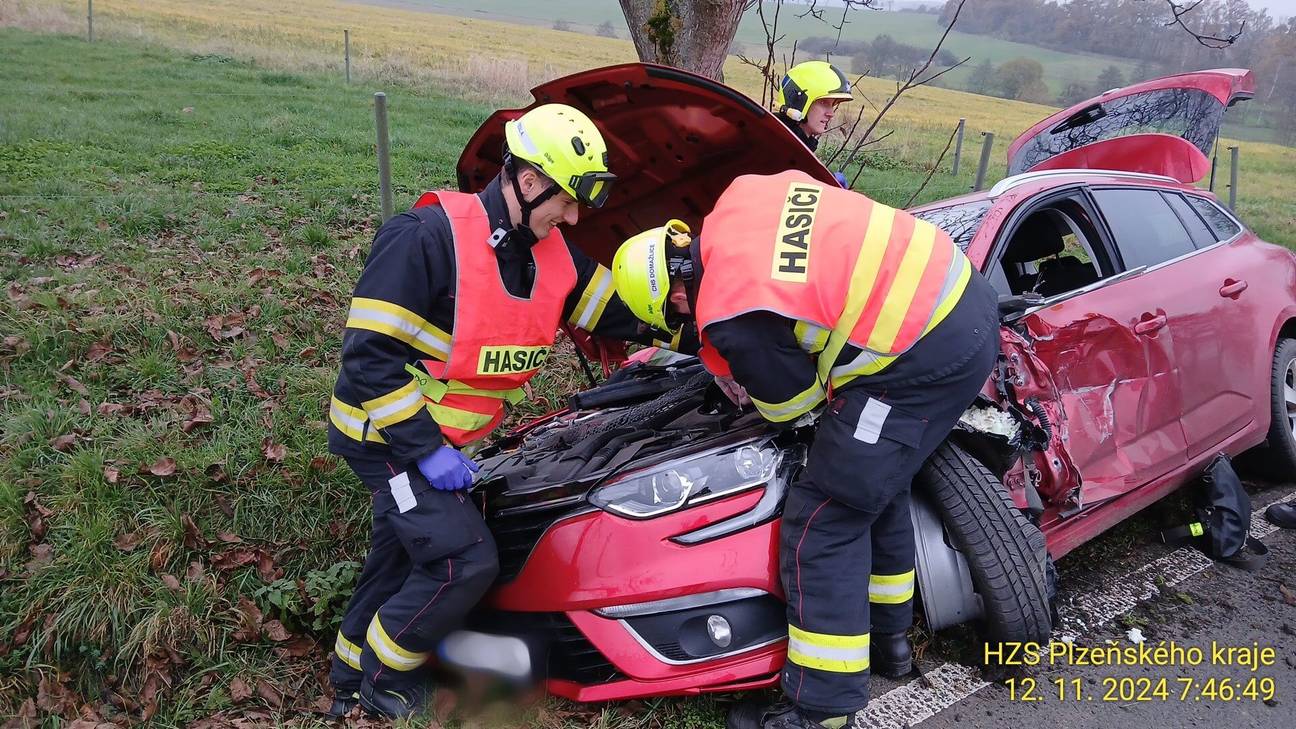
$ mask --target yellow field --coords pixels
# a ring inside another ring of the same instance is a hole
[[[447,89],[465,96],[503,104],[525,103],[530,86],[580,69],[636,60],[630,41],[511,24],[329,0],[208,0],[99,0],[95,3],[96,33],[104,37],[134,37],[183,48],[247,58],[276,68],[342,70],[344,28],[351,31],[353,76],[366,83],[400,82]],[[998,137],[991,173],[1002,176],[1005,145],[1013,136],[1052,110],[1046,107],[936,88],[914,90],[892,111],[882,128],[897,131],[885,144],[885,154],[927,164],[937,156],[959,116],[968,118],[968,144],[964,164],[975,166],[980,131],[993,131]],[[1239,204],[1241,216],[1269,239],[1296,246],[1296,150],[1271,144],[1224,141],[1221,145],[1240,144],[1242,164]],[[56,0],[33,5],[32,0],[0,0],[0,23],[41,24],[68,32],[85,33],[85,3],[80,0]],[[759,98],[759,78],[755,71],[732,57],[726,68],[727,83]],[[880,105],[894,89],[894,82],[869,78],[859,84],[868,103]],[[1226,155],[1221,154],[1224,178],[1228,177]]]

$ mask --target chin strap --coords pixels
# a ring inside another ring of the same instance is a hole
[[[518,242],[528,246],[534,245],[538,240],[531,226],[531,216],[535,209],[559,192],[560,188],[556,183],[542,191],[531,200],[526,200],[521,190],[516,168],[516,164],[512,155],[506,152],[504,156],[504,168],[506,176],[508,177],[521,211],[521,220],[514,228],[514,234],[520,237]]]

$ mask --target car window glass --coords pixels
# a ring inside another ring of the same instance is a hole
[[[992,267],[992,281],[997,279],[1013,294],[1036,293],[1046,297],[1052,297],[1091,285],[1104,277],[1094,260],[1091,238],[1095,236],[1081,207],[1072,200],[1061,200],[1033,210],[1015,224],[1007,243],[999,257],[999,265]]]
[[[1181,221],[1189,232],[1193,242],[1199,249],[1216,243],[1215,236],[1207,225],[1181,195],[1170,193],[1166,193],[1162,195],[1178,215]]]
[[[962,251],[966,252],[991,205],[989,201],[978,201],[923,211],[914,213],[915,217],[930,223],[945,231]]]
[[[1189,234],[1167,202],[1155,190],[1107,189],[1093,192],[1115,237],[1115,243],[1121,254],[1126,269],[1156,265],[1191,252],[1195,249]]]
[[[1222,240],[1230,239],[1240,231],[1239,226],[1215,203],[1211,200],[1193,195],[1188,195],[1187,200],[1205,220],[1214,232],[1217,239]]]

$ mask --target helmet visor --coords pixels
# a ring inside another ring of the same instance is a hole
[[[593,208],[601,208],[606,201],[608,195],[617,177],[609,172],[589,172],[571,178],[571,186],[577,200],[583,204]]]

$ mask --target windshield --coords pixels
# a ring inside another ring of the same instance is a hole
[[[965,253],[991,206],[989,201],[982,200],[973,202],[922,211],[913,213],[915,217],[935,225],[949,234],[958,248]]]
[[[1146,133],[1162,133],[1184,138],[1210,157],[1225,106],[1218,98],[1203,90],[1192,88],[1168,88],[1122,97],[1088,106],[1056,125],[1035,135],[1020,148],[1010,161],[1008,175],[1014,175],[1027,171],[1053,157],[1082,146],[1118,137]]]

